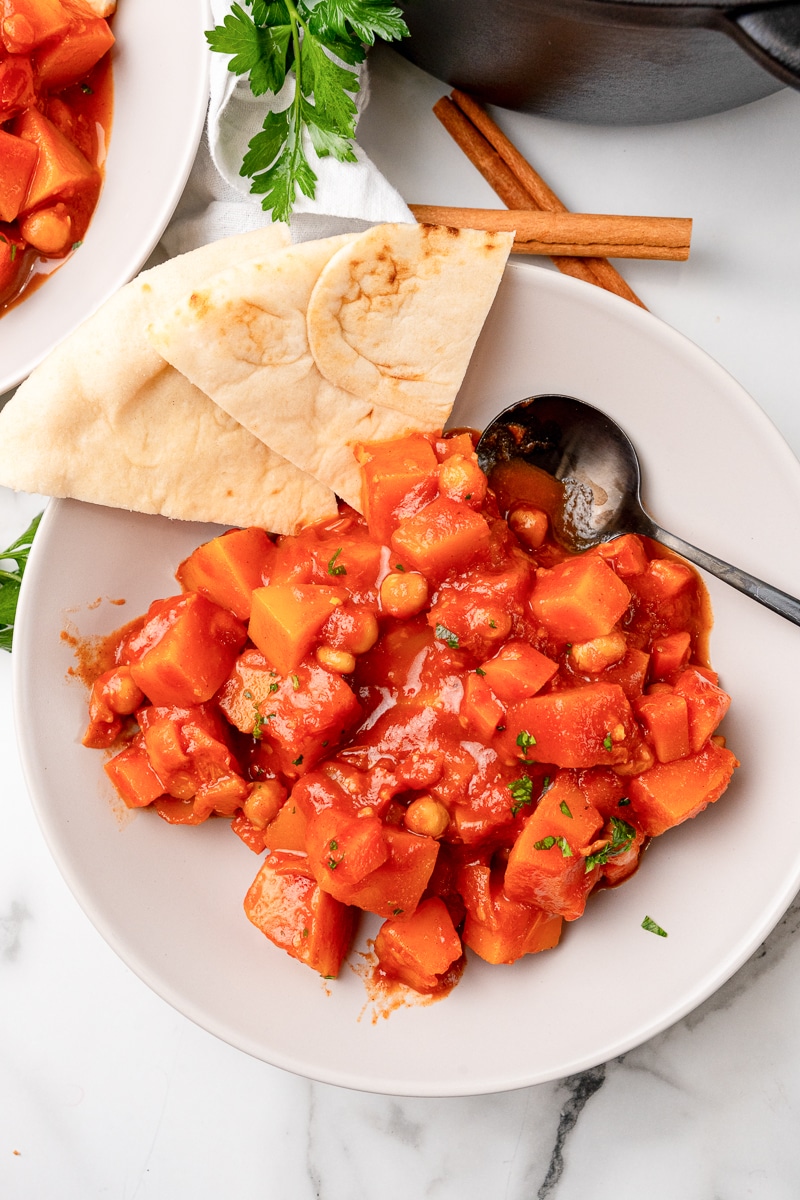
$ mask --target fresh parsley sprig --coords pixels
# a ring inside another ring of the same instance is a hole
[[[11,570],[0,566],[0,648],[11,652],[15,617],[20,588],[32,543],[42,515],[40,512],[33,520],[26,531],[9,547],[0,553],[0,563],[8,561],[15,563],[17,570]]]
[[[356,160],[353,144],[357,111],[354,96],[359,92],[359,76],[350,68],[363,62],[367,50],[376,40],[395,41],[409,34],[400,9],[386,0],[320,0],[317,4],[296,0],[243,0],[251,12],[235,2],[221,24],[205,34],[212,51],[231,56],[227,68],[234,74],[248,76],[253,95],[278,94],[291,74],[295,79],[294,96],[284,110],[268,112],[261,131],[251,139],[239,174],[251,178],[251,193],[262,196],[262,207],[277,220],[289,219],[298,190],[308,198],[314,198],[317,178],[308,161],[302,136],[305,130],[317,155],[348,163]]]

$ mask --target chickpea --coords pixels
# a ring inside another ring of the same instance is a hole
[[[53,255],[63,254],[69,247],[72,237],[72,221],[64,203],[58,203],[52,207],[40,209],[25,216],[20,222],[20,233],[25,240],[42,254]]]
[[[251,783],[249,794],[242,805],[243,813],[256,829],[263,829],[274,819],[285,801],[287,794],[286,788],[275,779]]]
[[[424,609],[428,600],[428,585],[424,576],[416,572],[392,572],[385,577],[380,586],[380,600],[383,611],[390,616],[400,619],[406,619],[416,615]]]
[[[627,647],[627,642],[624,634],[620,630],[616,630],[607,635],[598,637],[586,642],[573,644],[570,650],[570,657],[574,666],[580,671],[592,674],[598,673],[608,666],[621,660],[625,655]]]
[[[523,505],[519,505],[512,510],[508,517],[508,525],[524,545],[531,550],[538,550],[544,542],[547,535],[549,522],[547,515],[543,510]]]
[[[356,662],[355,656],[350,652],[334,648],[327,645],[321,645],[316,652],[316,659],[322,667],[341,675],[350,674],[355,670]]]
[[[457,452],[445,459],[441,464],[438,471],[439,489],[441,494],[453,500],[465,503],[476,509],[481,508],[487,489],[487,481],[475,458],[469,458]]]
[[[444,804],[427,794],[415,798],[405,811],[404,824],[408,830],[417,834],[437,838],[443,835],[449,824],[449,813]]]

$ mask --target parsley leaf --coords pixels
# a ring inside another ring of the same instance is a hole
[[[16,571],[0,567],[0,648],[11,652],[15,617],[20,588],[32,543],[42,515],[41,513],[36,516],[27,529],[10,547],[0,553],[0,564],[5,560],[12,560],[16,566]]]
[[[344,575],[347,573],[344,565],[337,564],[336,561],[342,551],[342,547],[339,547],[332,556],[329,561],[327,567],[327,571],[329,575],[336,576]]]
[[[279,93],[292,76],[295,92],[285,109],[267,114],[261,131],[251,139],[240,173],[252,179],[251,193],[262,196],[262,207],[277,220],[288,220],[298,191],[313,199],[317,178],[307,159],[304,133],[319,158],[331,156],[342,162],[356,161],[353,145],[357,112],[355,98],[360,86],[357,74],[351,68],[363,62],[367,48],[377,40],[394,41],[409,35],[400,8],[385,0],[251,0],[243,0],[250,10],[235,2],[221,24],[204,34],[212,51],[229,56],[228,71],[247,77],[253,96]]]
[[[459,647],[459,641],[458,636],[442,624],[437,623],[434,630],[435,638],[444,641],[450,649],[455,649]]]
[[[641,928],[658,936],[666,938],[668,936],[667,932],[650,917],[646,915],[641,924]]]
[[[527,757],[528,749],[536,745],[536,738],[526,730],[521,730],[516,739],[516,745],[521,748],[523,758]]]
[[[610,841],[596,853],[585,857],[585,869],[587,873],[597,865],[601,865],[607,862],[609,858],[615,857],[625,852],[635,840],[636,834],[635,828],[618,817],[612,816],[610,820],[612,831]]]
[[[555,846],[559,847],[564,858],[573,857],[573,852],[569,844],[563,836],[557,836],[549,835],[544,838],[534,843],[534,848],[538,850],[548,850]]]
[[[508,786],[513,798],[514,802],[511,807],[511,813],[515,818],[523,806],[532,804],[532,779],[526,775],[510,782]]]

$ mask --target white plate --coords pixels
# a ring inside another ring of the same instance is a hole
[[[114,111],[103,190],[82,246],[40,288],[0,319],[0,395],[18,385],[49,351],[140,269],[159,239],[183,191],[201,136],[208,98],[208,48],[202,32],[208,27],[207,0],[120,0],[113,22],[116,43],[113,51]]]
[[[361,978],[347,970],[329,987],[275,948],[244,918],[242,900],[259,862],[220,821],[195,828],[170,828],[151,813],[121,816],[102,771],[102,754],[80,747],[87,694],[68,673],[74,659],[61,630],[103,635],[144,610],[152,598],[175,593],[174,567],[191,548],[216,530],[63,501],[50,504],[26,572],[13,658],[18,736],[32,799],[52,853],[85,911],[115,950],[156,992],[203,1027],[258,1058],[319,1080],[386,1093],[421,1095],[473,1094],[510,1089],[568,1075],[618,1055],[674,1022],[719,987],[755,949],[785,911],[800,885],[800,810],[795,793],[800,630],[721,584],[709,584],[716,615],[711,654],[734,701],[724,731],[743,764],[726,796],[704,814],[653,842],[637,875],[620,889],[595,895],[584,918],[569,927],[558,949],[498,968],[471,958],[462,982],[447,999],[373,1020]],[[800,466],[760,409],[725,372],[693,345],[638,307],[542,268],[512,264],[475,353],[453,420],[479,427],[500,408],[532,392],[562,391],[583,397],[620,419],[642,454],[648,500],[655,516],[668,528],[795,593],[800,592]],[[645,914],[668,930],[667,940],[641,930]]]

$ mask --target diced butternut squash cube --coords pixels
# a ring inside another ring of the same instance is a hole
[[[583,642],[609,634],[628,608],[631,598],[629,589],[602,557],[588,555],[562,562],[550,570],[539,570],[530,602],[532,614],[553,637],[567,641]]]
[[[503,891],[502,879],[485,864],[477,862],[466,864],[459,873],[459,890],[465,901],[466,911],[462,935],[463,943],[490,964],[510,964],[527,954],[539,952],[554,947],[560,939],[564,919],[559,915],[546,912],[537,906],[509,899]]]
[[[142,740],[137,740],[118,753],[104,764],[106,773],[120,796],[129,808],[139,808],[148,806],[165,793],[164,785],[151,765]]]
[[[586,870],[586,854],[603,823],[601,815],[590,803],[572,778],[562,771],[549,789],[544,792],[535,810],[527,820],[509,855],[503,889],[510,899],[538,906],[548,912],[559,914],[567,920],[574,920],[583,913],[587,897],[599,877],[599,865]]]
[[[60,0],[5,0],[0,27],[3,42],[9,54],[27,54],[46,40],[61,38],[68,30],[73,19],[72,15]]]
[[[687,631],[677,631],[655,639],[652,644],[651,651],[651,672],[653,680],[665,680],[686,666],[689,659],[691,648],[691,634]]]
[[[493,692],[506,704],[511,704],[533,696],[558,672],[558,664],[543,654],[527,642],[512,640],[506,642],[497,654],[483,663],[481,669]]]
[[[300,665],[289,677],[279,676],[261,651],[247,649],[237,660],[218,697],[220,708],[231,723],[244,733],[252,734],[264,747],[273,769],[295,778],[306,772],[337,745],[344,734],[361,715],[361,707],[353,691],[341,677],[313,663]]]
[[[247,893],[244,904],[247,917],[273,943],[326,978],[335,978],[350,947],[355,928],[356,912],[343,905],[319,887],[310,874],[305,856],[286,852],[275,852],[268,856]]]
[[[385,825],[383,833],[389,851],[387,860],[356,884],[349,884],[327,865],[318,866],[312,860],[310,864],[321,887],[342,902],[385,917],[409,914],[415,910],[421,899],[435,866],[440,844],[434,839],[417,835],[395,826]]]
[[[200,546],[177,568],[176,577],[185,591],[199,591],[220,606],[228,609],[242,621],[250,618],[252,592],[265,584],[267,570],[276,550],[264,530],[253,527],[230,531]]]
[[[730,707],[730,696],[716,684],[712,682],[699,670],[688,668],[679,675],[674,686],[675,693],[685,699],[688,708],[689,734],[692,752],[698,752],[715,731]]]
[[[375,939],[375,952],[382,970],[418,992],[425,993],[431,992],[441,985],[442,979],[450,966],[461,958],[462,946],[447,907],[441,898],[434,896],[423,901],[411,915],[390,918],[383,924]]]
[[[645,550],[640,538],[634,534],[626,534],[607,542],[603,543],[591,552],[600,556],[613,567],[617,575],[624,579],[642,574],[646,569],[649,561]]]
[[[335,608],[346,600],[348,595],[345,589],[312,584],[271,584],[254,590],[248,632],[250,638],[281,675],[289,675],[296,669],[312,648],[319,632]]]
[[[414,516],[401,521],[391,538],[392,548],[407,565],[429,577],[440,578],[454,568],[465,567],[477,557],[486,553],[490,543],[490,528],[483,516],[462,503],[440,496]]]
[[[362,470],[362,500],[363,512],[372,537],[387,545],[403,514],[410,515],[420,507],[433,499],[438,489],[438,461],[430,442],[419,433],[406,438],[385,443],[372,443],[356,447],[356,455]]]
[[[647,740],[652,746],[659,762],[669,762],[686,757],[691,753],[688,706],[684,697],[667,691],[639,697],[635,703],[636,714],[646,733]]]
[[[20,55],[12,55],[0,61],[0,125],[36,103],[36,94],[32,67],[28,57]],[[5,162],[5,156],[0,154],[0,161]]]
[[[549,763],[568,768],[614,765],[629,761],[633,749],[640,738],[627,697],[618,684],[594,683],[582,687],[566,689],[535,696],[509,708],[506,715],[506,730],[497,738],[501,749],[510,757],[521,758],[525,761]]]
[[[358,815],[330,807],[313,814],[308,822],[306,837],[306,848],[313,871],[318,878],[326,872],[336,873],[336,880],[348,886],[360,883],[364,878],[383,864],[389,858],[389,849],[383,834],[383,824],[378,817],[363,811]]]
[[[738,763],[731,751],[710,741],[699,753],[677,761],[657,764],[629,781],[629,794],[634,814],[645,835],[655,836],[697,814],[720,797],[727,787]]]
[[[232,615],[196,592],[152,604],[142,629],[127,643],[132,679],[153,704],[188,706],[200,704],[210,699],[230,674],[237,655],[246,639],[245,627]]]
[[[53,200],[62,199],[70,206],[93,207],[100,190],[101,179],[99,171],[91,165],[79,150],[42,114],[33,108],[29,108],[15,119],[10,132],[37,147],[39,154],[20,213],[24,214]]]
[[[464,690],[459,712],[460,721],[469,729],[474,730],[484,741],[489,741],[493,736],[504,715],[504,708],[485,679],[476,673],[470,673],[464,680]]]
[[[82,80],[92,68],[114,44],[114,37],[106,21],[101,18],[95,18],[76,23],[63,38],[42,46],[34,55],[34,63],[41,85],[50,91],[59,91]]]
[[[0,161],[3,165],[0,174],[0,221],[10,222],[15,220],[20,211],[35,167],[38,155],[37,146],[0,129]]]

